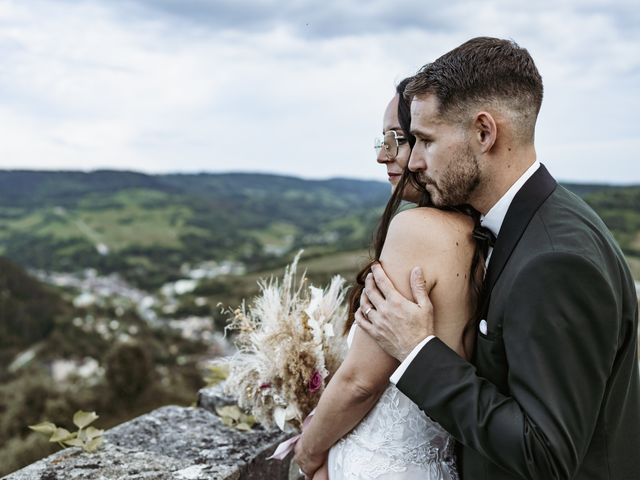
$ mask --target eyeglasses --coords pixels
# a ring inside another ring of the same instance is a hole
[[[398,153],[400,142],[406,140],[403,136],[394,130],[389,130],[383,135],[376,137],[374,143],[374,148],[378,156],[383,147],[387,160],[391,161],[395,159]]]

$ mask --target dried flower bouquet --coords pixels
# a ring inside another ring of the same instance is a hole
[[[244,302],[241,307],[231,312],[233,317],[226,329],[238,333],[234,340],[239,352],[226,361],[230,372],[225,384],[226,393],[235,396],[240,407],[250,412],[258,422],[269,428],[275,424],[282,430],[300,430],[304,420],[315,407],[324,388],[344,357],[345,341],[342,332],[347,314],[344,279],[339,276],[334,277],[327,288],[323,289],[308,285],[306,271],[296,283],[296,272],[301,251],[286,269],[282,280],[272,279],[259,282],[260,294],[252,300],[248,308]]]

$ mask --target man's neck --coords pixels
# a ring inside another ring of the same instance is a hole
[[[514,184],[533,164],[536,160],[536,154],[533,146],[519,153],[509,156],[509,158],[494,159],[492,161],[497,167],[485,173],[485,177],[479,186],[477,191],[477,195],[472,199],[471,204],[474,208],[485,216],[491,209],[506,193]]]

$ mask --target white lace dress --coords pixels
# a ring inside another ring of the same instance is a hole
[[[427,416],[407,397],[390,383],[379,401],[363,420],[349,433],[334,445],[329,452],[328,467],[330,480],[352,479],[405,480],[458,480],[453,449],[456,441],[444,430]],[[351,345],[356,326],[355,323],[348,335],[348,345]]]

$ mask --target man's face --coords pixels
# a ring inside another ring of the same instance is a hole
[[[470,204],[470,196],[481,181],[478,160],[472,149],[469,126],[453,123],[444,119],[438,112],[438,100],[433,94],[414,98],[411,104],[411,133],[416,136],[416,143],[412,151],[409,163],[409,169],[418,173],[418,177],[430,194],[433,203],[438,206]]]

